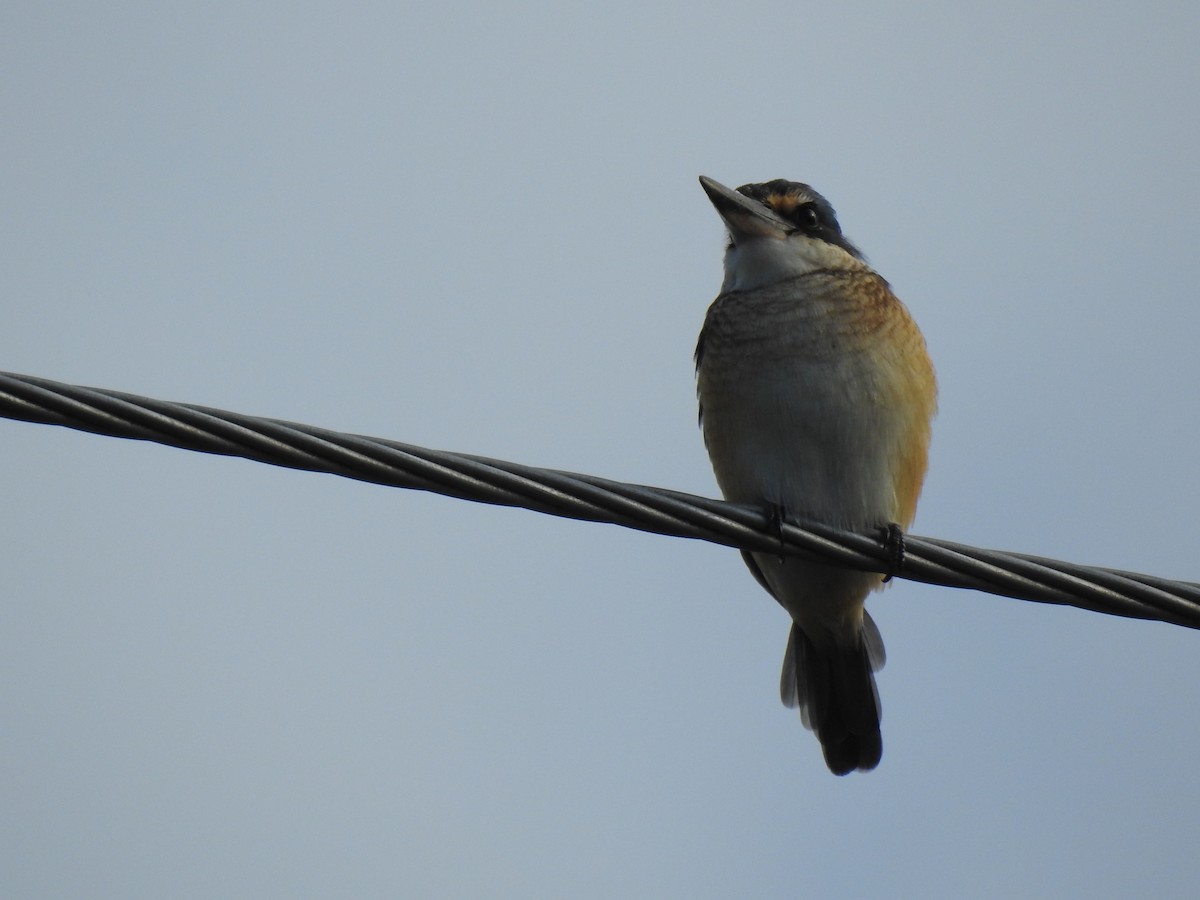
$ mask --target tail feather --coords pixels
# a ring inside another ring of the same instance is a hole
[[[827,765],[834,774],[842,775],[854,770],[871,770],[879,763],[882,752],[880,725],[881,708],[873,673],[884,664],[883,644],[877,628],[864,611],[863,627],[855,644],[819,649],[802,629],[793,624],[786,651],[781,679],[781,697],[786,707],[799,707],[804,725],[815,733],[821,743]]]

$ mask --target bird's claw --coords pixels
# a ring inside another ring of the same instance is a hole
[[[884,549],[888,556],[887,567],[882,583],[886,584],[892,580],[895,575],[899,574],[903,567],[906,553],[904,533],[898,524],[890,523],[883,528],[883,537]]]
[[[785,544],[783,533],[783,526],[786,520],[786,510],[784,506],[777,504],[770,504],[768,510],[768,528],[774,532],[779,542],[779,563],[784,563],[786,558],[783,552]]]

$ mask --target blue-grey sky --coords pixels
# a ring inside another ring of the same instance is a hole
[[[943,386],[928,481],[914,532],[1200,581],[1195,518],[1200,489],[1199,316],[1195,295],[1200,8],[1193,4],[519,4],[9,3],[0,15],[0,368],[711,495],[716,490],[695,422],[691,348],[720,280],[721,225],[695,179],[703,173],[729,184],[783,177],[814,184],[922,325]],[[1200,880],[1200,635],[1182,629],[902,582],[870,601],[890,652],[882,676],[885,752],[876,772],[837,779],[776,689],[788,620],[728,549],[35,425],[0,421],[0,895],[15,897],[931,897],[1194,896]]]

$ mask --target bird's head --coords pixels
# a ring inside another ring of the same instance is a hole
[[[725,282],[721,291],[750,290],[823,269],[863,269],[867,266],[862,254],[842,233],[833,208],[825,198],[807,184],[779,179],[762,183],[746,184],[734,190],[701,175],[700,182],[729,231],[729,242],[725,256]]]

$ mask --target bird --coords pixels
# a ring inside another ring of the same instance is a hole
[[[834,208],[808,184],[780,179],[730,188],[702,175],[700,183],[728,230],[723,282],[704,319],[695,354],[700,426],[719,488],[726,500],[762,507],[778,525],[790,516],[858,532],[882,529],[902,562],[902,530],[911,524],[926,473],[932,421],[937,406],[937,383],[924,338],[904,304],[841,231]],[[781,677],[781,699],[819,739],[828,769],[838,775],[874,769],[881,759],[880,704],[874,674],[885,662],[882,637],[864,606],[867,596],[891,577],[768,552],[742,553],[750,572],[792,617]]]

